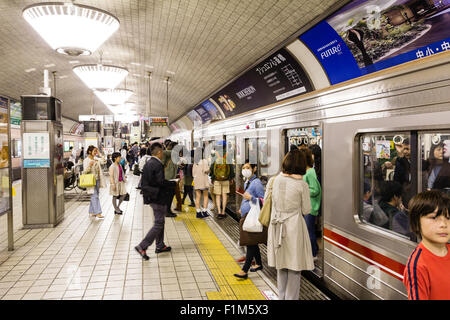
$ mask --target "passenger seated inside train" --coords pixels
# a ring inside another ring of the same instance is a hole
[[[402,186],[397,181],[386,181],[380,184],[380,199],[378,203],[374,205],[373,217],[373,221],[368,221],[384,228],[389,229],[398,233],[408,236],[410,235],[409,226],[409,219],[405,208],[402,202]],[[385,217],[383,218],[383,213]]]

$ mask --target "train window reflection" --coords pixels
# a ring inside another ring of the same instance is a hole
[[[436,133],[426,133],[419,136],[420,141],[421,159],[420,181],[419,185],[422,191],[427,190],[436,189],[444,192],[450,195],[450,132],[438,132]]]
[[[362,221],[394,232],[415,240],[415,237],[410,230],[409,223],[409,217],[407,207],[408,202],[416,193],[414,186],[415,173],[412,169],[414,167],[414,155],[412,155],[411,140],[411,133],[407,132],[394,132],[396,133],[371,134],[367,134],[360,136],[361,165],[363,181],[361,181],[361,206],[360,217]]]

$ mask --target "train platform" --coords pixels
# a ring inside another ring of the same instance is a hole
[[[220,226],[213,217],[197,219],[193,208],[185,205],[176,218],[166,218],[165,243],[173,248],[171,252],[156,254],[154,244],[146,250],[151,260],[145,261],[134,251],[134,246],[139,243],[153,224],[153,214],[149,206],[144,206],[141,196],[136,188],[138,178],[129,174],[128,190],[130,194],[130,201],[122,204],[123,215],[114,215],[109,188],[100,190],[104,220],[97,220],[88,215],[89,198],[88,194],[71,192],[65,194],[65,219],[54,228],[36,229],[22,229],[21,182],[15,182],[16,195],[14,199],[14,231],[15,251],[7,251],[6,216],[1,217],[0,242],[0,299],[5,300],[70,299],[77,300],[139,300],[143,299],[206,300],[257,300],[276,299],[276,283],[264,272],[250,273],[247,280],[236,279],[233,274],[239,271],[241,266],[234,260],[241,257],[235,241],[227,233],[224,223],[231,227],[234,221],[230,218]],[[308,288],[304,280],[301,288]]]

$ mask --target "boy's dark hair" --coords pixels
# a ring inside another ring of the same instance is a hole
[[[114,161],[119,157],[121,157],[121,154],[118,152],[114,152],[113,154],[112,152],[111,158],[112,162],[116,162]]]
[[[155,155],[160,151],[158,150],[163,150],[163,148],[161,144],[157,142],[155,143],[153,143],[150,148],[151,150],[151,155]]]
[[[445,194],[440,191],[436,190],[431,190],[422,192],[414,196],[409,202],[408,208],[409,208],[410,223],[411,229],[416,235],[421,235],[420,218],[424,216],[434,212],[437,207],[437,212],[436,217],[443,215],[448,218],[450,217],[449,209],[450,207],[450,198]]]
[[[401,197],[402,195],[402,186],[399,182],[395,181],[386,181],[382,183],[381,182],[380,188],[381,198],[380,200],[384,202],[390,202],[393,198],[394,196]]]
[[[282,164],[282,172],[286,174],[295,174],[304,175],[306,172],[306,158],[305,153],[297,149],[297,150],[290,151],[285,157]]]

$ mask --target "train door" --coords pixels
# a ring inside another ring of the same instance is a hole
[[[236,136],[225,136],[226,146],[226,155],[227,163],[231,164],[235,173],[234,183],[230,184],[230,192],[228,196],[227,207],[233,214],[236,214],[239,209],[240,203],[236,193],[236,180],[239,173],[238,168],[236,164]]]
[[[322,184],[322,176],[321,155],[323,135],[322,134],[322,127],[318,125],[318,126],[294,128],[286,130],[284,133],[285,137],[285,153],[289,152],[292,148],[296,147],[300,149],[307,148],[312,151],[314,159],[314,167],[320,184]],[[322,200],[318,215],[316,216],[314,230],[318,247],[318,250],[315,261],[315,270],[312,272],[321,277],[323,273],[323,258],[324,254],[323,233],[323,216],[322,212],[323,202]],[[322,198],[323,200],[323,193]]]

